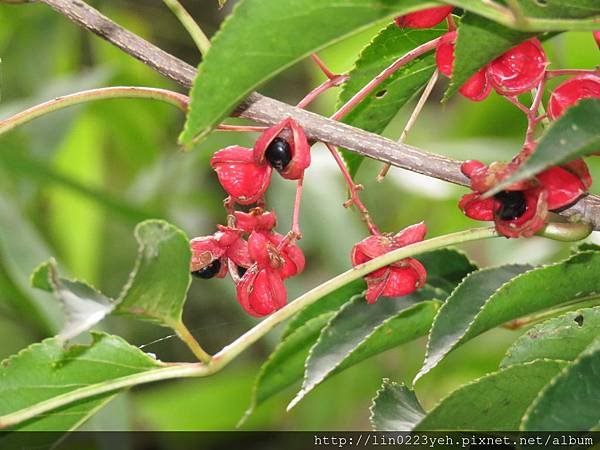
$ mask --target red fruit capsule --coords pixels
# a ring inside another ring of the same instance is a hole
[[[444,35],[439,42],[436,51],[436,63],[440,72],[448,77],[452,76],[454,57],[456,34],[455,30]],[[482,68],[467,80],[459,90],[462,95],[474,101],[481,101],[485,99],[491,91],[491,86],[488,80],[486,68]]]
[[[268,315],[282,308],[287,303],[287,295],[285,287],[279,274],[275,271],[267,268],[263,269],[253,266],[245,273],[236,287],[237,295],[237,299],[240,304],[247,313],[255,317],[260,317]]]
[[[548,105],[548,111],[549,115],[552,119],[556,119],[562,115],[564,111],[575,104],[580,100],[586,98],[600,98],[600,76],[592,74],[579,75],[566,81],[558,86],[551,94]]]
[[[368,303],[375,303],[380,296],[399,296],[408,295],[424,285],[426,280],[426,271],[423,265],[417,260],[413,258],[406,258],[375,271],[364,277],[367,284],[367,292],[365,297]],[[369,236],[354,246],[351,255],[352,264],[356,266],[391,251],[423,240],[426,233],[426,227],[422,222],[408,227],[394,235],[385,235]]]
[[[253,208],[247,213],[240,211],[235,211],[234,216],[236,220],[236,228],[240,229],[246,232],[250,233],[254,231],[269,231],[276,226],[277,220],[275,213],[271,211],[266,212],[261,208]]]
[[[438,7],[430,8],[405,15],[397,17],[395,21],[399,28],[430,28],[442,22],[452,11],[453,7],[451,6]]]
[[[268,164],[260,164],[255,161],[254,154],[252,149],[236,146],[230,146],[216,152],[211,159],[211,166],[216,172],[219,179],[220,183],[227,193],[238,203],[242,205],[247,205],[255,203],[263,197],[269,185],[272,169]]]
[[[488,75],[491,83],[494,88],[500,95],[513,96],[525,93],[536,87],[540,82],[544,76],[548,62],[544,51],[538,39],[533,38],[518,45],[510,49],[490,63],[488,67]]]
[[[264,131],[254,145],[254,156],[255,160],[258,165],[266,165],[274,168],[280,173],[283,178],[294,180],[300,179],[303,175],[305,170],[309,167],[311,161],[310,152],[310,146],[303,130],[293,119],[287,118],[276,125]]]
[[[538,174],[534,178],[515,183],[490,198],[482,198],[484,193],[512,174],[517,167],[514,163],[492,163],[489,167],[478,161],[467,161],[462,164],[461,170],[470,179],[473,192],[463,196],[458,205],[469,218],[482,221],[494,221],[498,232],[509,238],[528,237],[533,235],[545,225],[549,210],[557,210],[572,203],[591,187],[591,177],[584,160],[575,160],[560,166],[550,168]]]
[[[192,255],[190,265],[190,270],[195,276],[205,279],[216,277],[223,278],[227,271],[228,266],[227,262],[230,260],[239,267],[248,268],[252,263],[249,254],[247,243],[241,237],[241,233],[239,230],[223,226],[219,226],[219,230],[212,235],[194,238],[190,242],[190,246]]]

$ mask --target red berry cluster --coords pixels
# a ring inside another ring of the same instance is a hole
[[[527,237],[533,235],[545,225],[549,211],[560,209],[574,202],[590,188],[592,180],[584,160],[576,160],[559,167],[553,167],[524,182],[515,183],[489,199],[483,194],[512,174],[535,150],[536,142],[533,136],[535,126],[544,119],[556,120],[567,109],[583,98],[600,98],[600,73],[596,71],[551,71],[547,69],[549,62],[539,40],[533,37],[510,49],[474,74],[460,87],[459,92],[468,99],[475,101],[484,100],[493,89],[527,114],[529,123],[527,136],[522,150],[508,163],[497,162],[487,166],[478,161],[467,161],[462,166],[462,171],[470,180],[473,193],[465,195],[459,202],[459,206],[467,216],[476,220],[488,221],[493,220],[499,232],[508,237]],[[433,26],[450,17],[452,7],[437,7],[423,10],[397,18],[396,22],[400,27],[424,28]],[[439,71],[448,77],[452,77],[457,30],[452,29],[439,39],[436,51],[436,61]],[[567,75],[575,72],[575,76],[562,83],[551,92],[547,106],[547,114],[538,115],[546,80],[555,75]],[[532,91],[533,102],[530,109],[520,103],[517,96]],[[595,32],[594,36],[600,48],[600,32]]]
[[[269,185],[273,169],[286,179],[297,180],[302,178],[305,170],[310,164],[310,146],[304,132],[294,120],[287,119],[263,132],[252,149],[235,146],[225,148],[216,152],[211,159],[211,165],[216,172],[221,185],[229,195],[225,202],[228,210],[228,225],[218,225],[218,231],[212,235],[191,239],[191,273],[200,278],[225,277],[228,272],[236,285],[238,303],[250,314],[258,317],[270,314],[286,305],[287,297],[283,281],[304,271],[305,260],[302,251],[294,242],[299,236],[291,231],[286,237],[274,231],[277,221],[275,213],[265,211],[264,195]],[[233,210],[236,205],[256,205],[247,212]]]

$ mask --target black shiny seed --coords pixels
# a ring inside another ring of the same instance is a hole
[[[212,278],[219,273],[221,267],[221,263],[219,259],[215,259],[212,263],[205,267],[199,270],[191,273],[192,275],[198,278],[204,279],[208,279]]]
[[[521,191],[502,191],[493,196],[502,203],[497,215],[503,220],[513,220],[522,216],[525,212],[527,208],[527,205],[524,193]]]
[[[281,138],[275,138],[269,145],[266,150],[265,155],[267,160],[272,167],[279,171],[284,170],[290,162],[292,157],[291,149],[289,143],[285,139]]]
[[[237,270],[239,277],[243,277],[245,273],[246,273],[248,269],[244,267],[241,266],[237,266]]]

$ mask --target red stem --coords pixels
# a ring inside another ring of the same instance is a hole
[[[357,208],[361,214],[371,234],[375,235],[379,235],[380,233],[377,227],[374,223],[367,209],[361,200],[358,194],[359,188],[353,181],[336,147],[327,143],[325,144],[334,158],[342,173],[350,193],[350,203],[353,203]]]
[[[435,49],[441,37],[432,40],[419,46],[402,56],[379,74],[358,92],[345,104],[336,112],[331,117],[332,120],[340,120],[355,106],[367,97],[372,91],[401,67],[419,56],[427,52]]]
[[[320,69],[329,80],[333,79],[337,77],[337,75],[331,71],[318,55],[317,53],[312,53],[311,56],[312,60],[317,64]]]
[[[295,235],[295,239],[301,239],[301,233],[299,224],[300,216],[300,208],[302,195],[303,185],[303,176],[298,180],[297,185],[294,206],[292,221],[291,233]]]
[[[297,105],[298,108],[304,109],[320,95],[324,92],[333,87],[336,87],[340,85],[348,79],[348,75],[339,75],[325,81],[307,94]]]

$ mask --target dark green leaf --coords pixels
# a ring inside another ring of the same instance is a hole
[[[416,430],[470,430],[481,431],[504,430],[514,430],[518,428],[522,416],[528,407],[542,388],[567,365],[564,361],[541,360],[530,363],[512,366],[494,373],[490,374],[461,387],[442,400],[436,407],[432,409],[420,423],[416,426]]]
[[[162,364],[118,337],[104,334],[93,334],[93,342],[89,345],[76,345],[65,347],[56,337],[32,345],[18,354],[3,361],[0,365],[0,416],[24,409],[82,387],[162,367]],[[74,429],[108,401],[115,394],[109,393],[86,399],[10,428],[10,430],[62,431]],[[0,429],[2,421],[0,417]]]
[[[445,95],[446,99],[455,94],[458,90],[474,73],[510,48],[534,35],[530,33],[524,33],[504,26],[478,15],[467,13],[459,26],[455,49],[455,60],[452,75],[452,81]]]
[[[116,304],[113,300],[103,295],[95,289],[84,282],[59,278],[54,259],[39,266],[32,275],[32,286],[53,293],[62,305],[66,319],[57,337],[64,340],[70,339],[88,330],[98,323],[115,308]]]
[[[532,268],[526,265],[510,265],[500,267],[480,270],[469,274],[446,301],[436,316],[428,341],[426,357],[423,366],[417,375],[415,381],[436,366],[447,354],[464,340],[466,335],[473,325],[473,320],[481,313],[481,309],[499,288],[516,276]]]
[[[413,390],[402,384],[397,384],[385,378],[381,387],[372,403],[370,419],[374,430],[379,431],[410,431],[425,417],[426,413],[420,404]]]
[[[134,270],[118,301],[116,312],[144,317],[149,320],[171,327],[176,327],[181,321],[182,310],[191,280],[189,269],[189,263],[191,256],[188,239],[182,231],[164,221],[150,220],[136,226],[135,235],[139,245],[138,259]]]
[[[294,329],[277,347],[262,366],[254,384],[251,403],[240,423],[244,422],[254,411],[258,406],[271,397],[302,378],[304,370],[304,362],[311,348],[317,340],[322,329],[335,313],[330,311],[313,318]]]
[[[443,248],[418,255],[417,259],[425,266],[427,273],[427,284],[440,289],[445,290],[449,295],[459,283],[470,273],[478,268],[462,251],[450,248]]]
[[[432,328],[428,345],[427,355],[423,367],[417,376],[419,378],[433,368],[454,348],[485,331],[510,320],[570,301],[579,299],[600,292],[600,252],[584,252],[573,256],[561,262],[536,268],[520,275],[528,266],[509,266],[475,272],[468,276],[441,308]]]
[[[512,346],[507,350],[506,355],[501,363],[502,367],[532,361],[536,359],[548,359],[572,361],[578,357],[580,353],[600,335],[600,308],[587,308],[571,312],[546,321],[532,328],[514,342]]]
[[[203,138],[221,121],[256,87],[294,63],[329,44],[360,31],[375,23],[389,19],[402,13],[417,9],[425,0],[351,0],[241,0],[236,6],[232,14],[223,24],[220,31],[212,38],[212,47],[200,65],[191,95],[190,109],[185,128],[180,138],[182,143],[189,145],[197,138]]]
[[[437,291],[427,287],[410,295],[391,299],[383,298],[374,304],[369,305],[362,297],[357,296],[343,307],[321,332],[318,340],[312,348],[306,362],[306,369],[302,387],[290,404],[289,409],[296,404],[318,385],[330,376],[371,356],[425,335],[429,329],[439,303],[422,300],[435,298]]]
[[[351,282],[341,287],[305,308],[292,318],[282,336],[282,340],[285,339],[310,320],[325,313],[339,309],[339,307],[346,303],[354,296],[361,293],[366,290],[366,284],[362,278]]]
[[[574,362],[565,368],[543,389],[524,415],[521,425],[521,430],[550,431],[578,431],[597,430],[600,426],[600,385],[599,381],[600,367],[600,338],[591,343]]]
[[[353,126],[376,133],[381,133],[401,108],[425,86],[435,70],[435,56],[430,52],[417,58],[404,66],[393,74],[351,111],[342,121]],[[376,76],[396,60],[416,47],[440,36],[446,31],[443,25],[432,29],[400,29],[393,23],[378,34],[370,44],[363,50],[349,74],[350,78],[343,86],[338,99],[338,109]],[[342,154],[350,173],[354,177],[364,157],[354,152],[342,150]]]
[[[551,167],[600,151],[600,99],[584,99],[574,106],[570,108],[549,127],[545,132],[531,157],[522,164],[514,174],[490,190],[490,196],[511,184],[529,178]]]

